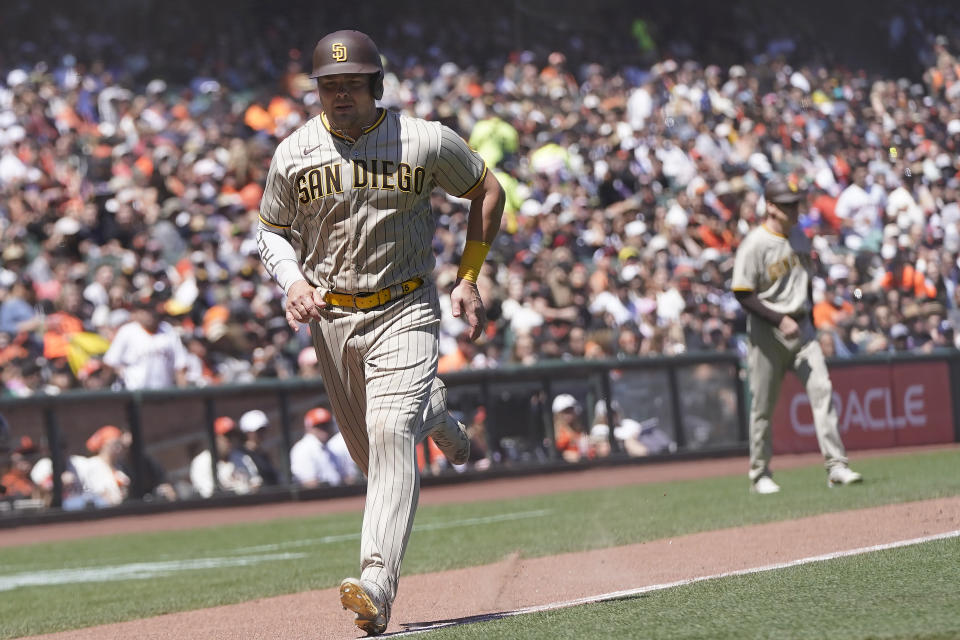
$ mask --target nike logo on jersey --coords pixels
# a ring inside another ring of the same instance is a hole
[[[310,155],[313,151],[315,151],[323,145],[318,144],[317,146],[307,148],[303,148],[302,152],[304,156]]]

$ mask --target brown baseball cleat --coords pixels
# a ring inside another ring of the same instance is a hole
[[[341,583],[339,588],[341,604],[346,609],[356,613],[355,625],[370,635],[378,635],[383,633],[387,628],[389,617],[389,606],[382,602],[374,595],[378,590],[373,587],[365,587],[360,580],[353,578],[346,578]]]

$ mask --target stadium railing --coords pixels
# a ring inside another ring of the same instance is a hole
[[[110,423],[132,433],[130,500],[122,505],[96,511],[123,513],[230,504],[243,504],[363,493],[360,486],[304,490],[291,481],[288,451],[300,436],[304,412],[329,402],[319,378],[263,381],[250,384],[142,391],[71,392],[0,400],[0,409],[16,437],[27,435],[42,444],[54,464],[51,512],[59,512],[63,494],[61,475],[70,455],[87,455],[83,443],[97,428]],[[559,458],[553,442],[552,403],[559,394],[573,395],[586,433],[598,422],[609,425],[593,432],[609,439],[611,454],[603,459],[585,458],[581,465],[625,464],[635,462],[618,436],[638,437],[647,445],[646,461],[746,453],[749,398],[745,368],[735,353],[717,352],[665,357],[547,362],[534,366],[465,371],[445,374],[451,412],[480,433],[490,454],[487,464],[433,473],[425,450],[424,483],[468,481],[477,476],[525,474],[573,467]],[[891,423],[889,430],[866,423],[861,425],[870,438],[855,448],[869,448],[877,433],[893,433],[875,446],[960,440],[960,412],[952,398],[960,397],[960,351],[932,354],[894,354],[829,361],[841,405],[850,397],[867,398],[868,411],[881,417],[886,402]],[[214,450],[214,420],[223,414],[238,420],[243,411],[262,409],[271,420],[265,445],[280,473],[280,484],[243,497],[218,490],[211,499],[194,498],[189,480],[190,461],[203,449]],[[146,456],[164,468],[182,500],[160,504],[145,487]],[[923,428],[901,429],[893,424],[908,411],[929,413],[928,423],[950,423],[930,436],[916,436]],[[877,378],[889,381],[887,395],[855,387]],[[840,408],[845,441],[859,424]],[[0,511],[0,526],[15,524],[19,510]],[[799,437],[790,450],[801,451],[810,444]],[[799,383],[787,381],[784,392],[789,395]]]

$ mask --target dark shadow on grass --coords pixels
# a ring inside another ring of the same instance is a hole
[[[520,615],[535,613],[547,613],[547,611],[539,610],[527,611],[522,610],[493,612],[462,617],[429,621],[399,623],[403,630],[396,634],[432,630],[436,630],[448,627],[470,624],[474,623],[495,621]],[[590,602],[569,605],[569,607],[611,602],[626,602],[650,597],[649,593],[640,593],[610,598],[600,599]],[[564,607],[558,607],[549,611],[554,611]]]

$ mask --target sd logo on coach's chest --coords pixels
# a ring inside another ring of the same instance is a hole
[[[347,60],[347,49],[345,45],[339,42],[333,43],[331,48],[332,54],[333,59],[338,62],[343,62]]]

